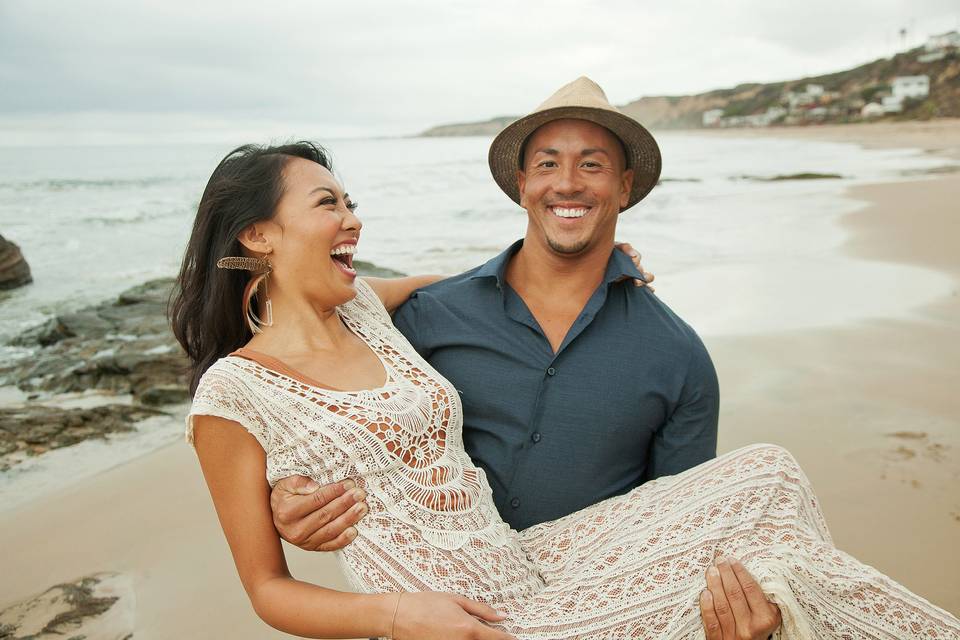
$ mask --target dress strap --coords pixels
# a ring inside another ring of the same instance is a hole
[[[246,347],[242,347],[228,355],[238,357],[255,362],[265,368],[308,385],[333,391],[343,391],[322,383],[313,379],[290,367],[280,360],[269,355]]]

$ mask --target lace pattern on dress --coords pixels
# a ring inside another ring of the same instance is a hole
[[[488,602],[508,616],[499,627],[524,640],[703,639],[698,603],[706,569],[718,555],[741,558],[769,597],[780,605],[784,619],[780,639],[960,639],[960,621],[834,547],[809,481],[788,453],[776,446],[760,445],[737,450],[676,476],[661,478],[560,519],[514,533],[498,516],[486,476],[468,459],[462,444],[462,410],[458,392],[423,360],[394,328],[375,294],[359,279],[357,297],[340,308],[342,320],[379,356],[388,374],[385,386],[365,391],[339,392],[318,388],[240,357],[222,358],[203,376],[190,415],[215,415],[236,421],[253,434],[266,452],[269,483],[296,472],[324,484],[352,477],[368,492],[369,513],[358,527],[360,536],[340,554],[344,571],[357,591],[445,590]],[[192,418],[188,418],[186,439],[191,440]]]
[[[237,421],[255,435],[267,453],[270,484],[294,472],[330,482],[337,471],[345,472],[343,453],[366,487],[395,518],[419,530],[428,543],[445,550],[459,549],[469,541],[478,539],[492,545],[504,545],[510,531],[493,506],[487,481],[462,450],[462,407],[456,390],[427,364],[395,329],[375,293],[361,279],[357,279],[357,297],[340,307],[342,321],[375,352],[388,374],[385,386],[362,391],[335,391],[314,386],[241,357],[229,356],[215,363],[202,377],[187,424],[187,440],[192,442],[192,416],[204,413]]]

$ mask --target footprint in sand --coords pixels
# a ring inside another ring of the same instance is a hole
[[[892,440],[890,448],[884,450],[883,457],[886,462],[881,473],[881,479],[887,479],[887,471],[898,462],[905,462],[920,456],[934,463],[945,463],[949,458],[950,446],[937,442],[932,442],[929,435],[925,432],[902,431],[886,434]],[[897,471],[901,478],[901,482],[909,484],[916,489],[922,488],[922,484],[913,474],[910,466],[901,466]],[[950,518],[960,524],[960,510],[950,511]]]
[[[884,457],[888,460],[893,462],[913,459],[919,455],[935,462],[945,462],[950,447],[941,443],[930,441],[930,436],[926,432],[898,431],[886,435],[894,440],[895,446],[885,451]]]

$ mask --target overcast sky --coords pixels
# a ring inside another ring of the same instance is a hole
[[[513,2],[312,0],[193,0],[0,0],[0,137],[53,129],[173,132],[178,129],[203,130],[218,136],[288,133],[335,137],[411,134],[433,125],[527,112],[565,82],[586,74],[601,83],[613,103],[621,104],[645,95],[688,94],[750,81],[776,81],[844,69],[923,42],[927,35],[960,28],[960,0],[722,0]],[[905,42],[897,32],[908,29]]]

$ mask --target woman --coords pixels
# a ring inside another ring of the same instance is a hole
[[[742,449],[676,476],[664,478],[561,519],[516,533],[498,516],[483,471],[473,466],[462,447],[458,392],[424,361],[392,326],[388,312],[430,278],[363,282],[351,263],[361,227],[352,202],[332,174],[327,156],[313,145],[303,143],[276,148],[241,147],[215,169],[203,196],[179,280],[180,290],[173,309],[174,331],[191,360],[194,402],[187,425],[241,579],[257,613],[275,628],[306,637],[481,638],[703,638],[698,602],[705,570],[719,555],[739,556],[781,608],[785,637],[951,638],[960,636],[960,623],[953,617],[834,548],[807,480],[786,451],[766,444]],[[270,484],[293,473],[309,476],[322,485],[357,477],[369,510],[357,539],[340,553],[343,570],[358,593],[342,593],[297,581],[289,575],[268,505]]]

